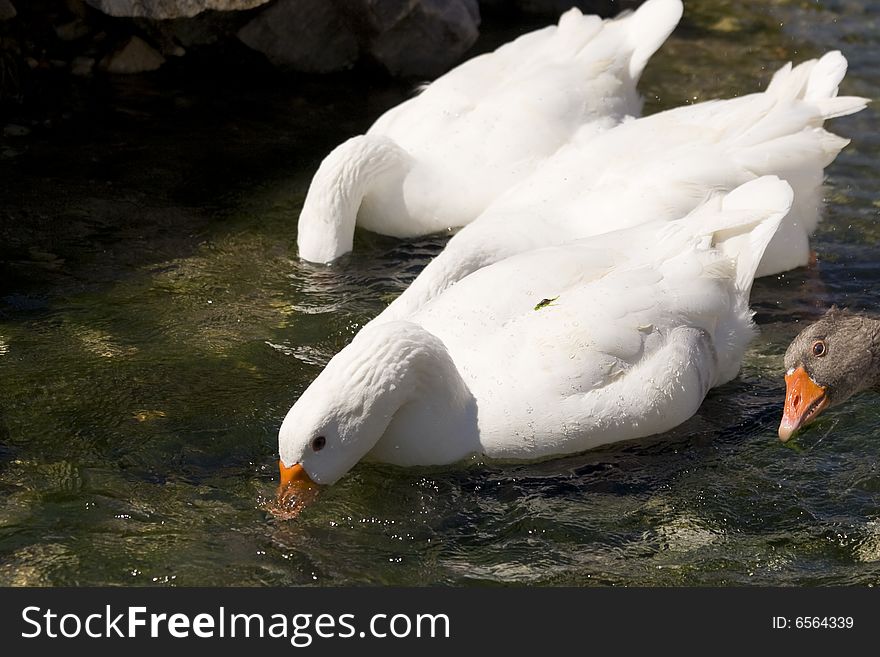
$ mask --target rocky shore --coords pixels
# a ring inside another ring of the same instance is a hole
[[[634,0],[0,0],[0,103],[14,102],[27,93],[27,80],[34,72],[51,71],[82,77],[97,75],[147,73],[187,59],[193,52],[214,56],[221,53],[264,63],[285,71],[312,74],[332,73],[362,66],[382,74],[407,79],[431,79],[458,63],[478,38],[481,20],[503,20],[530,14],[552,20],[571,5],[607,16],[640,3]]]

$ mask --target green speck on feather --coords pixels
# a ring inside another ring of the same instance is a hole
[[[539,310],[550,305],[559,298],[558,296],[550,299],[546,298],[543,299],[536,304],[534,308],[535,311]]]

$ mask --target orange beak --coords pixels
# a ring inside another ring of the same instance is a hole
[[[295,517],[303,507],[317,496],[319,486],[311,480],[302,465],[298,464],[288,467],[279,459],[280,482],[277,492],[277,501],[282,513],[276,513],[279,517],[290,518]]]
[[[825,388],[817,384],[812,380],[803,367],[799,367],[785,376],[786,388],[786,396],[783,415],[778,432],[779,438],[784,442],[788,441],[795,432],[815,419],[828,406],[828,399]]]

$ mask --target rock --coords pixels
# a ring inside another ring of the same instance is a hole
[[[280,67],[315,73],[335,71],[351,67],[362,53],[367,53],[393,74],[406,77],[435,77],[457,62],[478,37],[479,9],[476,0],[346,0],[342,2],[331,2],[327,0],[279,0],[261,13],[237,33],[240,40],[250,47],[266,55],[271,62]]]
[[[125,74],[146,72],[158,69],[165,61],[164,57],[141,38],[133,35],[123,46],[104,58],[101,62],[101,67],[111,73],[120,73]]]
[[[21,101],[24,81],[27,77],[28,69],[28,64],[23,54],[20,42],[14,37],[2,35],[3,29],[0,33],[0,107],[7,100]]]
[[[3,129],[2,133],[4,137],[22,137],[26,136],[30,134],[31,130],[27,127],[15,124],[7,124]]]
[[[7,20],[13,18],[17,15],[16,9],[10,0],[0,0],[0,20]]]
[[[264,54],[274,65],[303,72],[318,73],[336,71],[351,67],[359,55],[359,45],[357,36],[351,28],[336,3],[325,0],[280,0],[261,13],[238,32],[239,39],[247,46]]]
[[[365,6],[367,17],[375,31],[369,40],[368,52],[386,67],[392,74],[405,77],[435,77],[444,72],[457,62],[478,37],[479,9],[475,0],[367,0]]]
[[[95,64],[95,59],[90,57],[81,56],[73,59],[70,66],[70,70],[72,75],[83,77],[91,75]]]
[[[209,12],[190,18],[182,18],[162,22],[158,25],[165,32],[166,36],[186,48],[209,45],[235,38],[243,23],[239,16],[233,13],[227,13]]]
[[[206,10],[225,11],[234,11],[250,9],[265,4],[271,0],[85,0],[88,4],[108,15],[119,17],[141,17],[161,20],[194,16]]]
[[[75,16],[82,19],[87,18],[89,9],[86,6],[84,0],[64,0],[64,3],[68,11]]]
[[[74,41],[82,38],[90,34],[91,29],[87,23],[81,19],[76,19],[68,23],[55,27],[55,32],[59,39],[63,41]]]
[[[164,57],[181,57],[186,54],[186,50],[178,41],[169,27],[177,20],[158,21],[139,20],[142,35]],[[177,19],[187,21],[194,19]]]

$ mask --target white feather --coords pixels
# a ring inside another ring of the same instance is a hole
[[[688,216],[672,222],[661,221],[513,256],[473,273],[437,297],[405,321],[368,325],[333,359],[287,414],[278,439],[284,464],[300,463],[317,483],[333,483],[363,457],[404,465],[448,464],[478,453],[494,459],[539,459],[580,451],[602,444],[665,432],[694,414],[709,389],[734,377],[753,330],[747,297],[755,264],[791,204],[791,188],[777,178],[760,178],[724,197],[714,196]],[[325,436],[327,446],[318,453],[308,447],[315,435]]]
[[[571,140],[576,132],[595,134],[640,111],[642,104],[635,87],[644,65],[675,27],[682,13],[681,0],[649,0],[635,12],[616,20],[602,20],[571,8],[557,24],[525,35],[495,51],[469,60],[430,84],[419,94],[383,114],[365,134],[343,143],[322,162],[310,187],[299,221],[298,245],[301,258],[325,263],[350,250],[355,222],[366,229],[398,237],[421,235],[467,224],[503,192],[529,175],[541,162]]]
[[[819,92],[833,93],[845,70],[845,60],[835,52],[793,68],[787,66],[777,73],[767,91],[724,101],[709,101],[626,122],[591,138],[584,147],[575,140],[558,151],[528,178],[498,198],[477,219],[452,238],[444,250],[374,322],[407,318],[433,297],[478,268],[521,252],[656,220],[680,218],[715,192],[727,191],[763,175],[776,175],[787,180],[795,190],[793,207],[757,268],[757,275],[768,275],[806,264],[809,257],[809,236],[818,222],[823,170],[847,142],[820,127],[826,118],[862,109],[867,101],[862,98],[815,98]]]

